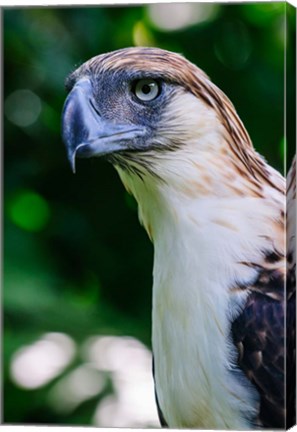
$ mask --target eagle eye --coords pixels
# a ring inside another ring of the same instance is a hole
[[[142,79],[136,81],[132,89],[135,95],[139,100],[144,101],[151,101],[155,99],[159,96],[161,88],[159,83],[156,80],[152,79]]]

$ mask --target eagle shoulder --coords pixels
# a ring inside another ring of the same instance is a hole
[[[283,257],[275,251],[266,255],[264,266],[258,266],[258,276],[251,286],[245,287],[250,291],[243,309],[232,323],[231,332],[233,341],[238,351],[238,365],[257,390],[260,398],[260,404],[257,422],[260,427],[270,427],[285,428],[286,422],[285,374],[286,368],[285,362],[292,354],[289,350],[285,353],[285,337],[287,337],[287,343],[292,340],[293,334],[286,332],[286,322],[288,318],[286,308],[290,308],[290,320],[295,314],[293,296],[289,305],[286,304],[285,291],[285,266]]]

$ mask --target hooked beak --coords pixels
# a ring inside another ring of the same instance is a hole
[[[65,102],[62,115],[62,135],[67,151],[69,161],[73,172],[75,173],[75,167],[76,157],[83,158],[87,158],[94,157],[125,150],[135,148],[131,143],[136,137],[144,135],[145,130],[132,124],[116,124],[104,119],[96,109],[93,98],[92,85],[89,79],[84,78],[77,82],[69,94]]]

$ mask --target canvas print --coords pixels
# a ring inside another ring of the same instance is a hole
[[[20,424],[89,425],[104,427],[178,428],[224,430],[288,429],[295,424],[296,409],[295,312],[296,203],[295,126],[296,106],[296,9],[286,2],[237,4],[199,2],[66,8],[8,8],[3,11],[4,33],[4,138],[5,142],[4,215],[4,422]]]

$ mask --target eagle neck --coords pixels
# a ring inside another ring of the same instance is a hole
[[[236,353],[230,337],[231,323],[245,302],[248,292],[231,294],[231,289],[237,284],[248,285],[256,276],[255,270],[240,263],[244,262],[258,262],[263,244],[263,236],[268,238],[267,214],[271,212],[271,208],[263,206],[257,197],[236,197],[220,199],[215,196],[194,197],[189,194],[182,194],[169,188],[165,184],[129,178],[120,173],[124,184],[134,195],[139,205],[139,216],[154,245],[152,332],[156,390],[159,403],[165,419],[170,427],[226,429],[247,429],[251,427],[250,419],[254,417],[258,398],[238,369],[235,373]],[[264,235],[260,237],[255,229]]]

